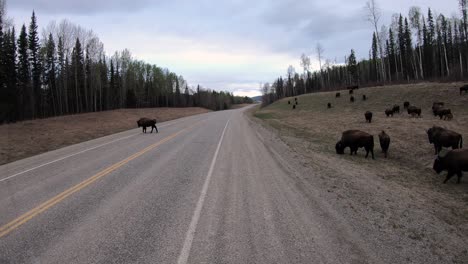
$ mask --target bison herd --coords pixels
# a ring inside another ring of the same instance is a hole
[[[436,158],[433,164],[433,170],[439,173],[443,171],[449,171],[444,182],[445,184],[452,176],[457,175],[459,184],[462,176],[462,171],[468,171],[468,149],[462,149],[463,141],[462,135],[456,132],[438,126],[434,126],[427,130],[428,139],[429,143],[434,145]],[[349,147],[351,155],[356,155],[359,148],[364,148],[366,151],[366,158],[371,154],[374,160],[374,138],[372,135],[360,130],[348,130],[343,132],[340,140],[336,143],[335,148],[337,154],[344,154],[345,148]],[[453,115],[450,109],[446,108],[443,102],[434,102],[432,108],[433,114],[441,119],[448,120],[452,119]],[[390,137],[384,130],[378,135],[381,148],[385,158],[387,158],[390,142]],[[411,105],[407,100],[402,105],[409,115],[420,117],[422,112],[421,108]],[[385,115],[392,118],[395,113],[400,113],[400,105],[396,105],[385,110]],[[371,123],[373,114],[367,110],[364,115],[366,122]],[[353,94],[353,90],[358,88],[356,86],[348,87],[351,102],[355,101]],[[443,157],[439,156],[442,147],[447,148],[453,148]],[[460,95],[463,92],[468,93],[468,85],[460,87]],[[363,101],[368,98],[363,94]],[[336,98],[338,98],[340,93],[336,93]],[[328,103],[328,109],[332,105]]]

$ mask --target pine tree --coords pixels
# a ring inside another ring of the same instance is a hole
[[[81,113],[86,109],[83,101],[85,97],[84,85],[84,64],[83,51],[79,40],[77,37],[75,44],[72,55],[72,68],[73,82],[75,101],[75,113]]]
[[[351,81],[352,83],[356,83],[358,80],[358,70],[357,63],[356,59],[355,52],[352,48],[351,51],[350,55],[348,59],[347,68],[348,66],[348,71],[351,77]]]
[[[18,107],[17,92],[17,80],[16,57],[16,42],[15,31],[14,27],[6,33],[4,40],[4,46],[5,78],[5,82],[7,93],[7,98],[6,96],[7,104],[10,109],[8,112],[8,121],[13,122],[17,120],[19,111]]]
[[[32,81],[32,85],[34,100],[34,107],[33,118],[36,118],[41,111],[42,107],[41,102],[41,76],[42,70],[41,70],[39,50],[40,49],[38,33],[38,29],[36,17],[34,11],[33,11],[29,28],[29,52],[31,65]]]
[[[406,55],[405,54],[406,66],[407,78],[408,80],[414,77],[415,67],[415,62],[413,57],[412,42],[412,37],[411,30],[409,26],[407,18],[405,18],[404,23],[405,27],[404,36],[404,43]]]
[[[25,25],[23,23],[20,33],[18,41],[18,93],[18,101],[20,101],[20,105],[23,105],[22,110],[18,113],[20,113],[19,119],[26,119],[33,118],[34,108],[35,107],[34,100],[34,95],[31,84],[30,76],[30,63],[28,49],[28,38]]]
[[[401,13],[399,17],[398,28],[398,40],[399,48],[400,66],[401,72],[403,76],[407,76],[407,63],[406,54],[407,56],[405,41],[405,33],[402,14],[401,16]]]
[[[55,43],[52,34],[49,34],[45,49],[46,49],[46,59],[44,67],[44,78],[45,90],[47,101],[50,105],[46,115],[56,115],[59,113],[58,104],[58,94],[56,84],[56,69],[55,62],[56,64],[55,49]]]

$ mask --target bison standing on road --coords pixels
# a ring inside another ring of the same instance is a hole
[[[462,148],[463,142],[462,135],[456,132],[437,126],[433,126],[432,128],[428,129],[427,133],[429,142],[430,144],[434,144],[435,154],[437,154],[441,151],[442,147],[451,147],[454,149]]]
[[[337,142],[335,148],[337,154],[343,154],[346,147],[350,147],[350,154],[353,155],[353,153],[357,155],[358,148],[364,147],[366,151],[366,159],[370,152],[372,155],[372,159],[374,159],[374,154],[373,150],[374,146],[374,137],[368,133],[358,130],[348,130],[344,132],[343,131],[341,140]]]
[[[145,133],[146,133],[146,129],[147,127],[151,127],[151,132],[152,134],[154,128],[156,131],[157,134],[158,132],[158,130],[156,126],[156,119],[142,118],[140,118],[137,122],[138,127],[142,127],[142,132]]]
[[[372,114],[373,116],[372,112],[368,111],[366,111],[364,115],[365,115],[366,122],[367,122],[371,123],[372,119]]]
[[[415,106],[409,106],[407,109],[408,114],[410,114],[412,116],[418,115],[420,118],[421,114],[421,108],[419,108]]]
[[[403,107],[404,105],[404,109],[407,109],[410,105],[411,104],[407,101],[405,101]]]
[[[434,160],[433,168],[438,174],[445,170],[449,171],[443,183],[445,184],[453,175],[457,174],[458,178],[456,183],[460,184],[463,171],[468,171],[468,149],[457,149],[449,151],[443,158],[439,156]]]
[[[460,92],[460,95],[462,95],[462,92],[468,93],[468,85],[465,85],[459,88]]]
[[[380,144],[383,154],[384,152],[384,157],[387,158],[387,155],[390,143],[390,139],[389,135],[385,133],[386,132],[382,130],[382,132],[378,134]]]

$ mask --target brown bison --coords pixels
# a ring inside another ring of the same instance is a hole
[[[414,116],[418,115],[420,118],[421,114],[421,108],[419,108],[415,106],[409,106],[407,109],[408,114],[412,115],[410,116]]]
[[[364,115],[365,115],[366,122],[367,122],[371,123],[373,114],[371,113],[373,112],[367,111],[366,111]]]
[[[337,154],[343,154],[346,147],[350,147],[350,154],[353,155],[353,152],[356,156],[358,148],[364,147],[366,151],[366,159],[370,152],[372,155],[372,159],[374,159],[374,154],[373,150],[374,146],[374,137],[371,135],[365,132],[357,130],[348,130],[344,132],[343,131],[341,140],[337,142],[335,148]]]
[[[390,143],[390,139],[389,135],[385,133],[386,132],[382,130],[382,132],[378,134],[380,144],[383,154],[384,152],[384,157],[387,158],[387,155]]]
[[[442,108],[444,107],[444,103],[442,102],[434,102],[432,108],[432,109],[434,116],[437,116],[437,111]]]
[[[337,92],[335,96],[337,98],[339,98],[341,96],[340,92]]]
[[[332,107],[330,102],[329,104],[328,102],[327,107],[327,108],[331,108]]]
[[[158,130],[156,126],[156,119],[142,118],[140,118],[137,122],[138,127],[142,127],[142,132],[145,133],[146,133],[146,129],[147,127],[151,127],[151,132],[152,134],[154,128],[156,131],[157,134],[158,132]]]
[[[355,100],[354,96],[351,96],[350,98],[350,102],[352,102],[352,104]]]
[[[450,113],[446,115],[446,120],[450,121],[451,120],[453,119],[453,115],[454,114]]]
[[[367,99],[366,95],[362,95],[362,100],[364,101],[368,100]]]
[[[351,89],[350,91],[349,89],[349,93],[350,95],[354,93],[355,92]]]
[[[442,147],[447,147],[445,148],[451,147],[454,149],[462,148],[463,142],[462,136],[458,133],[438,126],[433,126],[432,128],[428,129],[427,133],[429,142],[430,144],[434,144],[435,154],[437,154],[441,151]]]
[[[294,104],[292,108],[292,109],[296,109],[296,105]]]
[[[392,116],[392,118],[394,113],[393,109],[387,109],[386,108],[385,113],[387,117]]]
[[[452,114],[450,109],[443,109],[439,108],[438,110],[437,108],[436,115],[440,117],[440,119],[444,119],[444,121],[447,117],[447,115]]]
[[[462,92],[468,93],[468,85],[465,85],[459,88],[460,92],[460,95],[462,95]]]
[[[403,105],[405,110],[406,109],[410,106],[410,103],[407,101],[405,101]]]
[[[456,174],[458,177],[457,181],[458,185],[461,181],[463,171],[468,171],[468,149],[456,149],[450,151],[443,157],[438,156],[434,161],[433,168],[436,172],[438,174],[445,170],[448,171],[446,178],[443,182],[445,184],[450,178]]]
[[[291,103],[288,99],[288,103],[290,106]]]
[[[400,113],[400,106],[398,105],[394,105],[392,109],[393,111],[393,113]]]

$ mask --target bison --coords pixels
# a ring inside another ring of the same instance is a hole
[[[364,101],[368,100],[367,99],[366,95],[362,95],[362,100]]]
[[[410,114],[412,116],[418,115],[420,118],[421,114],[421,108],[419,108],[415,106],[409,106],[407,109],[408,114]]]
[[[373,116],[372,112],[368,111],[366,111],[364,115],[365,115],[366,122],[367,122],[371,123],[372,119],[372,114]]]
[[[352,102],[352,104],[355,100],[355,99],[352,95],[350,98],[350,102]]]
[[[358,130],[348,130],[344,132],[343,131],[341,140],[337,142],[335,148],[337,154],[343,154],[346,147],[350,147],[350,154],[353,155],[353,152],[356,156],[358,148],[364,147],[366,151],[366,159],[370,152],[372,155],[372,159],[374,159],[374,154],[373,150],[374,146],[374,137],[368,133]]]
[[[443,102],[434,102],[432,108],[432,109],[434,116],[437,116],[437,111],[442,108],[443,108],[444,104]]]
[[[436,114],[436,115],[440,117],[440,119],[444,119],[444,121],[447,117],[447,115],[452,114],[450,109],[439,109],[441,108],[437,109]]]
[[[332,107],[330,102],[329,104],[328,102],[327,107],[327,108],[331,108]]]
[[[294,104],[292,108],[292,109],[296,109],[296,105]]]
[[[157,134],[158,132],[158,130],[156,126],[156,119],[142,118],[140,118],[137,122],[138,127],[142,127],[142,132],[145,133],[146,133],[146,129],[147,127],[151,127],[151,132],[149,133],[152,133],[154,128],[155,129]]]
[[[288,99],[288,103],[290,106],[291,103]]]
[[[453,115],[454,114],[450,113],[446,115],[446,120],[450,121],[451,120],[453,119]]]
[[[390,143],[390,139],[389,135],[385,133],[386,132],[382,130],[382,132],[378,134],[380,144],[383,154],[384,152],[384,157],[387,158],[387,155]]]
[[[392,118],[394,113],[393,109],[387,109],[386,108],[385,113],[387,117],[392,116]]]
[[[392,109],[393,113],[400,113],[400,106],[398,105],[394,105]]]
[[[460,92],[460,95],[462,95],[462,92],[468,93],[468,85],[465,85],[459,88]]]
[[[350,91],[349,89],[349,94],[352,95],[354,93],[352,89]]]
[[[406,109],[410,106],[410,103],[407,101],[405,101],[403,105],[405,110]]]
[[[339,98],[341,95],[338,91],[335,95],[336,98]]]
[[[445,184],[450,178],[456,174],[458,176],[457,183],[460,184],[463,171],[468,171],[468,149],[457,149],[449,151],[444,157],[438,156],[434,161],[433,165],[433,169],[439,174],[443,171],[448,171],[446,178],[443,182]]]
[[[430,144],[434,144],[435,154],[437,154],[441,151],[442,147],[451,147],[454,149],[462,148],[463,142],[462,135],[456,132],[437,126],[433,126],[432,128],[428,129],[427,133],[429,142]]]

